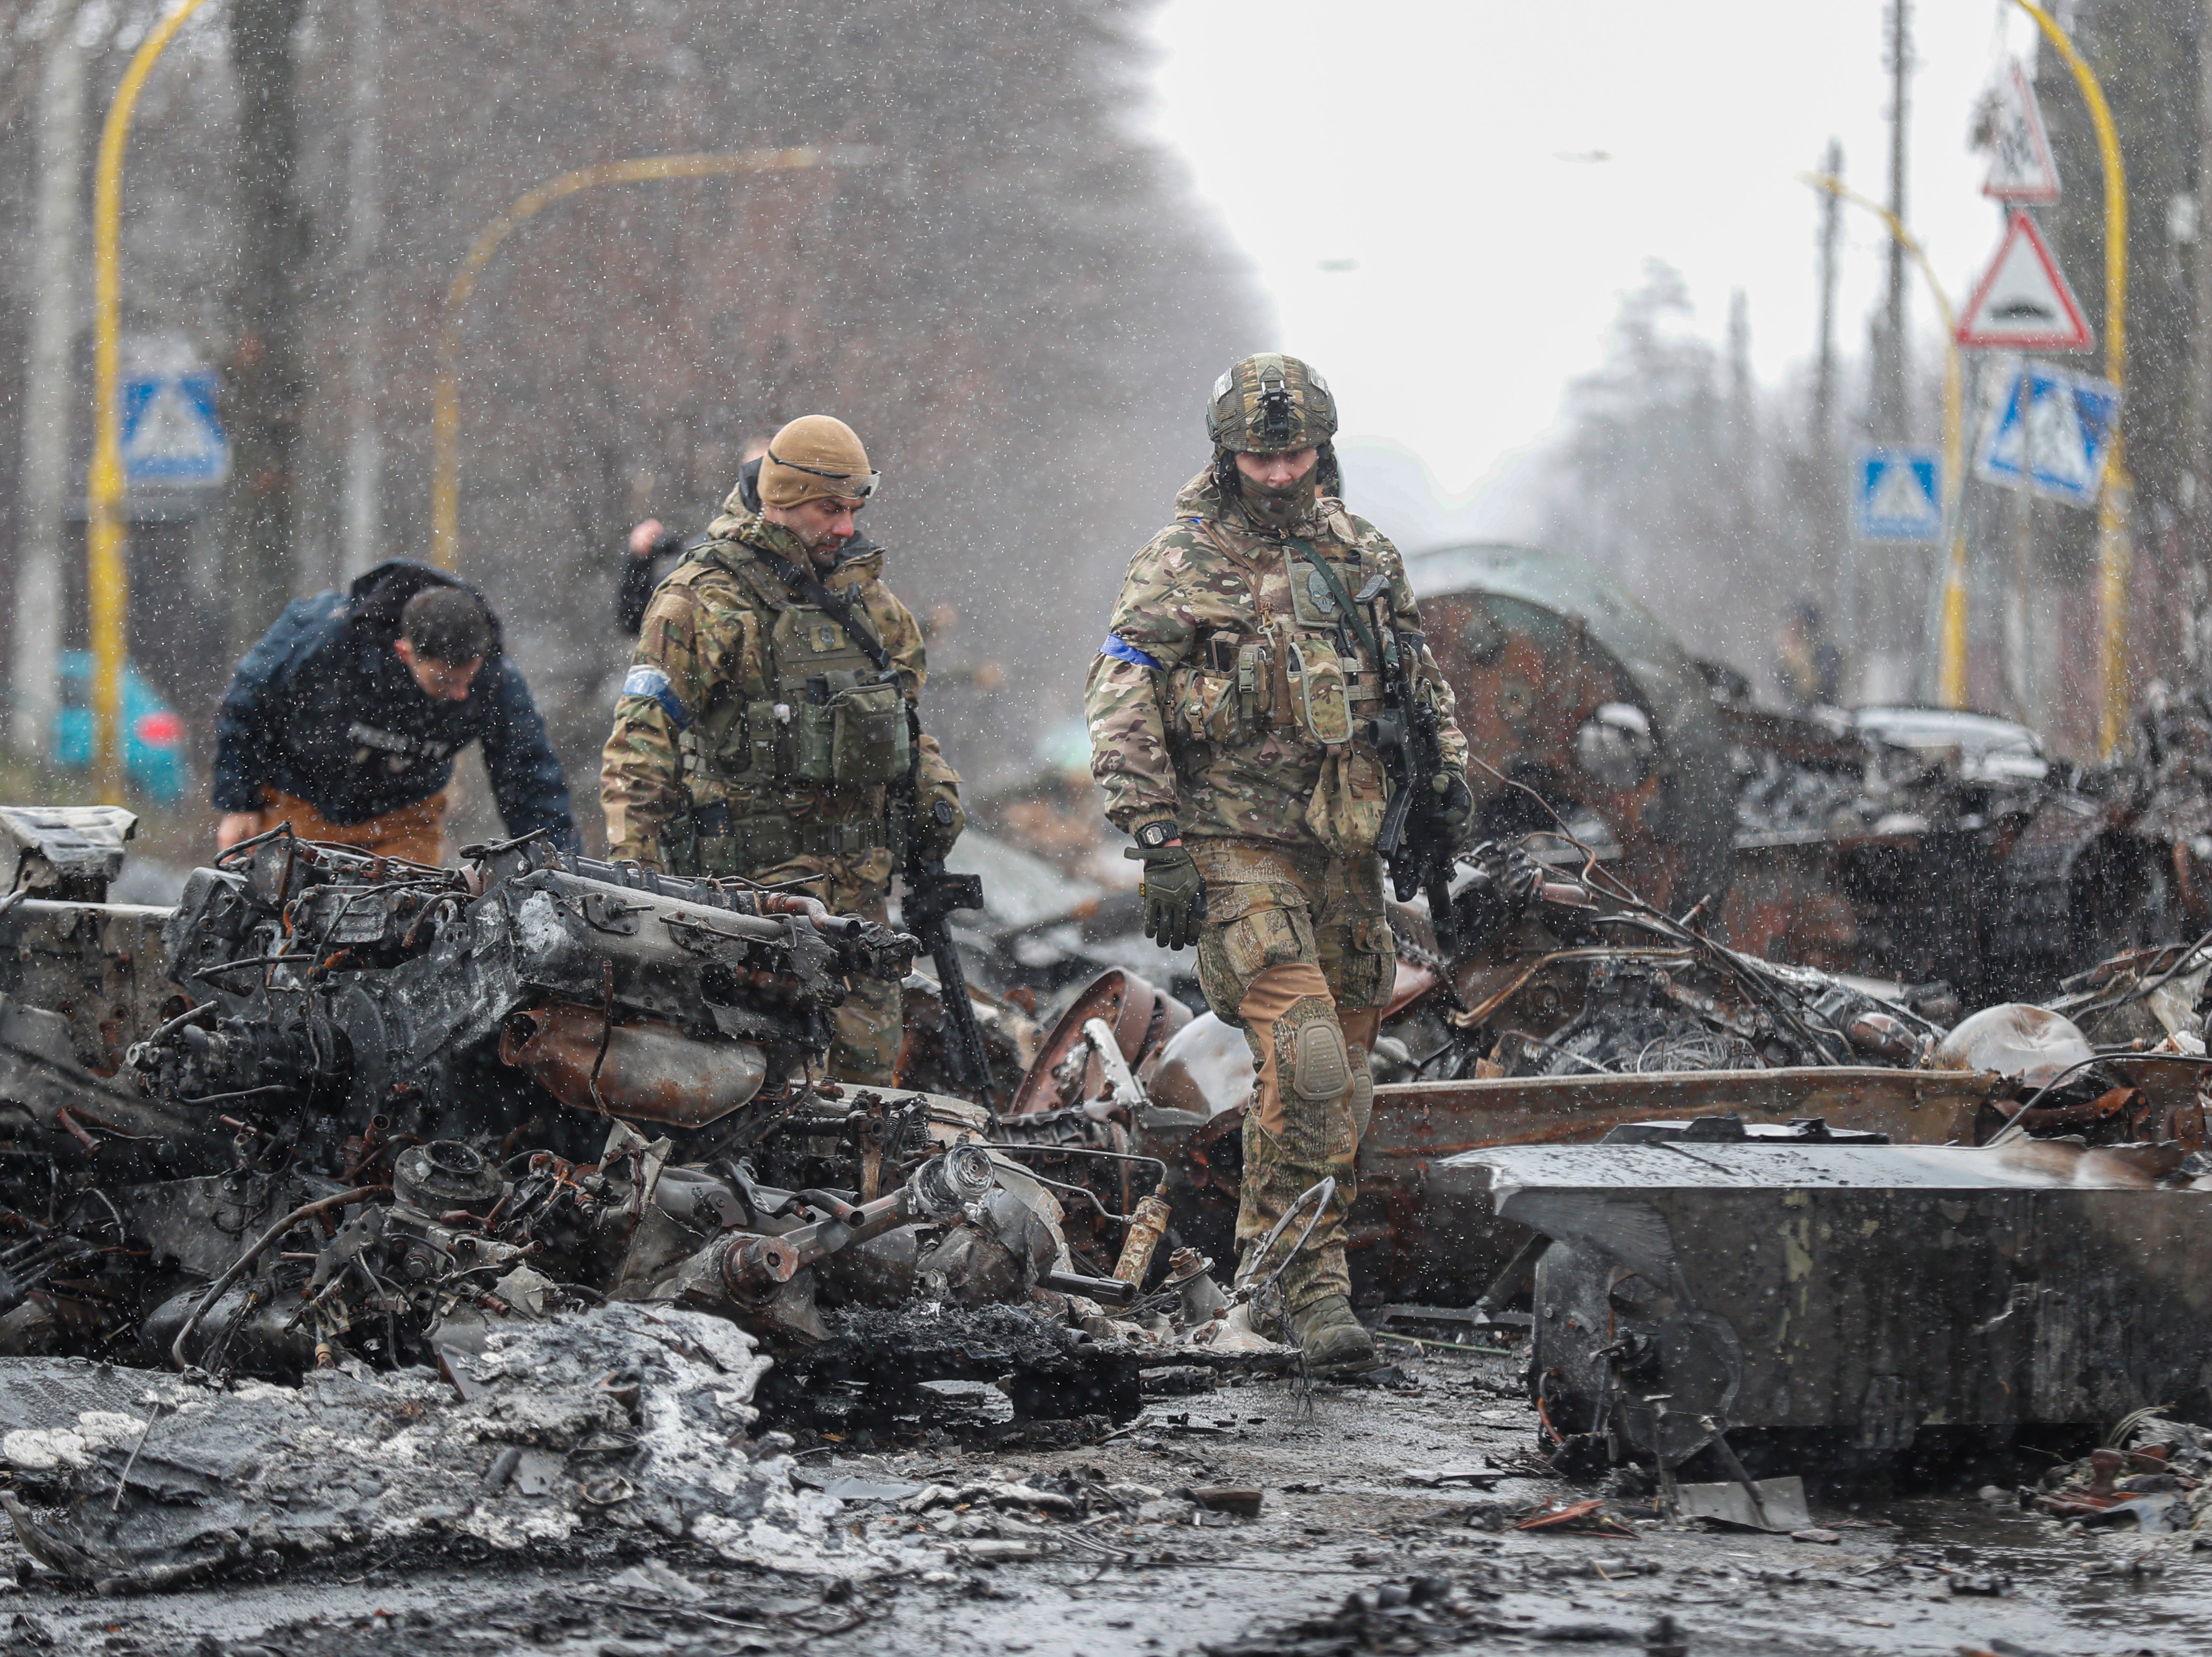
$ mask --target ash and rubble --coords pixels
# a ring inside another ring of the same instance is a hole
[[[1059,1196],[994,1144],[988,1109],[924,1090],[846,1088],[814,1078],[847,979],[908,974],[915,940],[802,898],[562,858],[540,839],[473,849],[460,869],[427,869],[270,833],[193,873],[175,910],[153,919],[104,904],[128,823],[63,811],[14,815],[27,881],[10,902],[24,938],[0,1023],[6,1103],[0,1352],[17,1362],[97,1361],[137,1387],[125,1402],[19,1429],[3,1451],[27,1496],[82,1498],[63,1516],[10,1509],[24,1544],[48,1568],[119,1591],[254,1569],[428,1527],[507,1549],[558,1541],[592,1520],[682,1537],[819,1537],[821,1515],[744,1450],[760,1374],[779,1361],[770,1407],[810,1433],[860,1419],[887,1435],[1005,1424],[963,1389],[1009,1400],[1014,1417],[1095,1437],[1140,1407],[1140,1370],[1163,1349],[1202,1337],[1215,1366],[1282,1353],[1198,1265],[1177,1292],[1136,1304],[1161,1227],[1103,1260],[1070,1250]],[[301,1504],[333,1460],[419,1472],[355,1502]],[[157,944],[172,993],[150,996],[143,954],[110,1001],[122,932],[137,951]],[[561,1496],[531,1511],[483,1508],[515,1476]]]
[[[1249,1059],[1241,1035],[1125,967],[1074,985],[1044,1030],[1003,992],[975,996],[995,1065],[1020,1077],[1003,1113],[925,1090],[846,1088],[811,1080],[842,979],[912,970],[913,940],[790,898],[557,857],[535,841],[476,849],[461,869],[428,871],[276,835],[193,876],[174,912],[105,903],[128,822],[0,812],[21,848],[0,1040],[10,1241],[0,1261],[6,1499],[31,1587],[58,1595],[179,1597],[479,1559],[503,1571],[573,1571],[703,1636],[741,1612],[693,1577],[752,1572],[969,1599],[980,1570],[1251,1569],[1300,1544],[1264,1519],[1301,1484],[1285,1463],[1145,1477],[1141,1459],[1267,1437],[1308,1445],[1316,1409],[1338,1423],[1330,1466],[1363,1489],[1378,1477],[1359,1435],[1418,1403],[1430,1451],[1402,1454],[1409,1488],[1477,1494],[1451,1549],[1663,1541],[1713,1523],[1666,1494],[1780,1478],[1954,1460],[2000,1429],[2092,1437],[2143,1405],[2179,1409],[2193,1314],[2091,1387],[2026,1387],[2057,1343],[2094,1368],[2124,1330],[2186,1302],[2201,1204],[2203,945],[2141,948],[2072,974],[2045,1005],[2006,1002],[1962,1017],[1953,992],[1755,957],[1634,900],[1587,847],[1514,913],[1478,859],[1455,889],[1466,949],[1443,961],[1420,906],[1393,908],[1402,950],[1351,1240],[1359,1300],[1400,1364],[1318,1389],[1228,1272]],[[1572,1637],[1573,1618],[1498,1609],[1557,1577],[1459,1553],[1419,1570],[1398,1551],[1330,1566],[1370,1581],[1294,1616],[1254,1598],[1240,1624],[1188,1635],[1226,1653]],[[1864,1284],[1884,1281],[1881,1366],[1819,1410],[1763,1378],[1799,1360],[1753,1311],[1803,1255],[1830,1296],[1796,1339],[1866,1340]],[[2199,1442],[2170,1428],[2167,1467],[2098,1461],[2027,1485],[2075,1509],[2014,1506],[2039,1546],[2069,1546],[2082,1513],[2195,1491]],[[1831,1262],[1760,1217],[1808,1181],[1897,1233]],[[1591,1193],[1615,1222],[1621,1194],[1667,1221],[1662,1256],[1577,1215]],[[1471,1344],[1504,1356],[1434,1393],[1420,1371]],[[1648,1397],[1699,1398],[1711,1431],[1656,1428]],[[2008,1338],[1913,1344],[1940,1278],[1942,1321]],[[1607,1350],[1566,1338],[1547,1301],[1622,1332]],[[2009,1415],[1936,1407],[1944,1387],[2027,1399]],[[1672,1194],[1631,1163],[1733,1167]],[[1607,1636],[1668,1642],[1662,1593]],[[1579,1187],[1511,1144],[1576,1140]],[[835,1588],[789,1611],[788,1638],[842,1616]],[[910,1074],[933,1074],[927,998],[909,1031]],[[2068,1228],[2097,1229],[2103,1253],[2068,1276]],[[1439,1406],[1489,1447],[1462,1456],[1425,1412]],[[1880,1582],[1982,1576],[1902,1559]],[[2096,1529],[2163,1533],[2150,1505]],[[2185,1544],[2198,1508],[2154,1503]],[[1221,1533],[1257,1525],[1237,1565]]]

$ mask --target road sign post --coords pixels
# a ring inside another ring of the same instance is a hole
[[[119,258],[122,172],[131,118],[145,81],[162,52],[205,0],[179,0],[139,43],[116,89],[103,124],[95,166],[94,202],[94,452],[87,478],[88,628],[94,660],[92,701],[94,713],[96,775],[102,804],[124,804],[125,777],[121,725],[128,607],[125,471],[118,392],[121,308]]]
[[[2124,385],[2127,306],[2127,197],[2125,169],[2115,123],[2097,77],[2050,12],[2034,0],[2013,0],[2030,16],[2076,81],[2096,134],[2101,166],[2105,216],[2105,299],[2103,320],[2106,379],[2117,391]],[[2105,485],[2099,497],[2099,591],[2101,626],[2100,754],[2107,758],[2117,750],[2124,731],[2132,701],[2127,676],[2126,646],[2131,555],[2128,521],[2130,485],[2122,434],[2115,428],[2105,469]]]

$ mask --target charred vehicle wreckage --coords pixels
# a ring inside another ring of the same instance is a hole
[[[243,1494],[205,1401],[240,1387],[282,1436],[343,1396],[367,1442],[436,1406],[459,1479],[562,1465],[546,1525],[596,1524],[616,1487],[621,1511],[750,1557],[732,1514],[783,1512],[793,1486],[758,1457],[763,1429],[909,1441],[942,1429],[1073,1445],[1114,1430],[1152,1393],[1210,1388],[1228,1371],[1298,1372],[1268,1290],[1328,1193],[1319,1187],[1242,1264],[1233,1234],[1253,1061],[1243,1033],[1118,968],[1075,989],[1044,1032],[985,991],[973,999],[1006,1103],[822,1080],[831,1013],[852,979],[912,973],[916,939],[793,895],[562,856],[537,838],[470,849],[454,869],[384,860],[275,831],[193,872],[173,910],[106,902],[131,824],[123,813],[5,808],[16,880],[0,907],[0,1357],[77,1423],[55,1440],[37,1408],[0,1405],[0,1461],[76,1516],[9,1507],[23,1545],[71,1575],[149,1586],[237,1563],[239,1527],[209,1516],[293,1499]],[[1640,901],[1597,846],[1555,826],[1465,859],[1452,880],[1449,955],[1423,903],[1391,906],[1401,951],[1346,1239],[1358,1302],[1376,1326],[1475,1327],[1525,1355],[1552,1454],[1568,1465],[1789,1470],[1794,1434],[1875,1460],[1954,1429],[2078,1424],[2186,1393],[2197,1320],[2159,1320],[2212,1217],[2212,1165],[2203,1161],[2206,943],[2133,950],[2069,978],[2049,1000],[1962,1010],[1956,992],[1765,959]],[[690,1460],[637,1448],[656,1409],[712,1430],[713,1497],[699,1496]],[[941,1077],[935,982],[913,978],[904,1076]],[[624,1419],[547,1429],[526,1377],[592,1370],[571,1404]],[[470,1509],[492,1545],[516,1545],[512,1490]],[[298,1547],[325,1549],[370,1522],[348,1508]],[[178,1436],[145,1465],[115,1421]]]
[[[497,1328],[617,1301],[687,1308],[730,1318],[786,1360],[781,1387],[801,1420],[829,1406],[813,1381],[854,1380],[853,1320],[923,1302],[964,1314],[915,1334],[875,1319],[866,1356],[908,1379],[1006,1377],[1030,1414],[1127,1413],[1137,1367],[1106,1314],[1129,1307],[1150,1255],[1072,1256],[1054,1192],[1021,1167],[1022,1144],[996,1150],[985,1108],[925,1091],[844,1088],[814,1076],[848,978],[905,974],[916,942],[884,925],[829,914],[813,900],[562,858],[538,840],[474,849],[464,868],[433,870],[301,841],[280,829],[195,872],[159,932],[173,992],[106,1078],[88,1067],[119,1010],[70,1000],[70,1013],[9,999],[0,1050],[9,1077],[0,1350],[291,1379],[340,1364],[444,1367]],[[75,904],[81,963],[107,962],[101,935],[131,926],[150,944],[139,913]],[[69,991],[58,960],[18,946],[15,977]],[[53,927],[51,900],[33,900],[23,924]],[[1011,1306],[1040,1311],[1016,1326],[988,1314]]]

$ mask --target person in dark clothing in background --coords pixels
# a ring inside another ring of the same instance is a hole
[[[662,561],[680,555],[684,544],[683,537],[670,530],[658,519],[648,519],[633,526],[627,538],[628,553],[616,597],[617,620],[625,634],[635,636],[641,631],[644,615],[661,577],[667,572]],[[759,513],[758,477],[768,445],[766,439],[755,438],[744,444],[737,492],[747,511]]]
[[[1820,610],[1810,599],[1800,599],[1776,637],[1776,676],[1785,699],[1794,707],[1837,704],[1842,689],[1844,666],[1841,652],[1826,630]]]
[[[563,773],[520,671],[503,652],[498,623],[475,591],[442,571],[408,560],[391,560],[360,576],[349,589],[295,600],[238,666],[218,715],[214,792],[220,849],[288,821],[302,838],[333,841],[423,864],[440,864],[453,756],[480,740],[498,809],[511,835],[544,829],[566,851],[580,849]]]

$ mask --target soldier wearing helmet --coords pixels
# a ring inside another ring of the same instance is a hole
[[[1249,1266],[1271,1273],[1304,1230],[1308,1215],[1295,1216],[1267,1261],[1248,1257],[1304,1192],[1333,1175],[1335,1192],[1281,1277],[1295,1337],[1315,1364],[1341,1367],[1371,1361],[1373,1341],[1352,1312],[1343,1235],[1358,1144],[1373,1107],[1367,1057],[1395,978],[1395,953],[1375,847],[1389,792],[1373,724],[1382,695],[1365,623],[1346,616],[1379,596],[1392,625],[1419,640],[1419,618],[1398,552],[1378,530],[1345,509],[1333,446],[1337,410],[1325,380],[1297,358],[1269,353],[1242,360],[1216,383],[1206,416],[1213,459],[1176,497],[1174,520],[1135,555],[1087,685],[1094,768],[1112,822],[1138,841],[1127,855],[1143,861],[1146,932],[1172,949],[1195,943],[1200,980],[1213,1012],[1245,1033],[1258,1076],[1243,1126],[1243,1174],[1237,1234]],[[1421,644],[1415,682],[1440,714],[1446,773],[1431,780],[1462,845],[1474,815],[1451,690]]]
[[[809,415],[782,427],[761,458],[756,507],[741,483],[700,543],[653,593],[603,757],[602,800],[612,856],[674,873],[797,884],[838,912],[884,920],[890,878],[905,848],[891,845],[890,791],[913,783],[913,828],[925,857],[941,858],[964,826],[957,775],[913,713],[925,676],[924,645],[914,616],[881,580],[884,549],[858,538],[854,520],[878,483],[859,436],[841,420]],[[903,1029],[899,986],[855,980],[837,1011],[830,1066],[835,1077],[871,1086],[893,1083]]]

